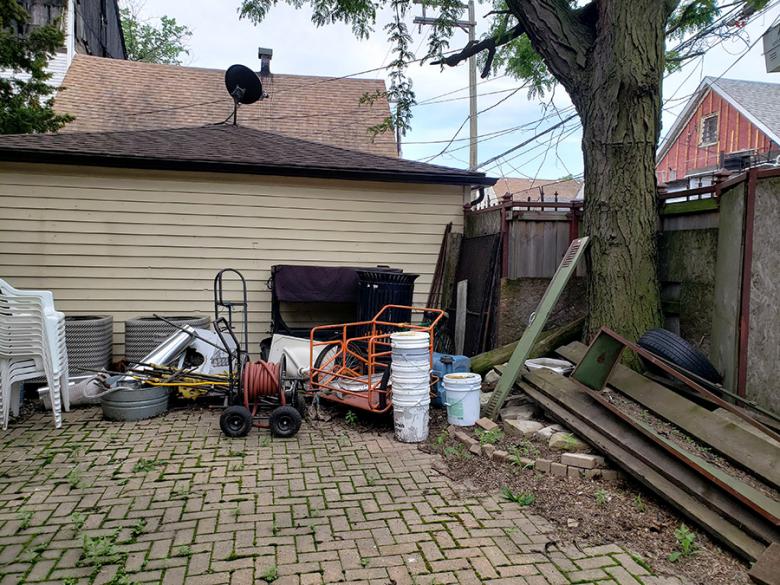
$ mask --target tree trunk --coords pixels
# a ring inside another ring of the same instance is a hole
[[[603,324],[632,340],[661,323],[656,240],[658,221],[656,198],[655,152],[659,136],[661,107],[661,86],[664,63],[664,27],[666,17],[662,1],[654,0],[600,2],[593,49],[590,54],[587,72],[571,93],[582,120],[585,185],[584,229],[591,239],[588,257],[588,318],[586,333],[589,339]]]

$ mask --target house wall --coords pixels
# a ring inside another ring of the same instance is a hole
[[[693,172],[720,168],[720,154],[740,151],[748,149],[755,149],[760,153],[767,153],[772,145],[771,140],[734,107],[715,92],[711,90],[706,93],[693,115],[666,154],[657,165],[658,182],[665,183],[680,179]],[[705,147],[699,146],[701,119],[712,113],[719,113],[718,134],[718,143],[711,146]],[[779,147],[774,145],[775,150]]]
[[[462,187],[266,177],[210,173],[161,172],[38,165],[0,165],[0,276],[19,288],[52,289],[58,310],[73,314],[113,314],[115,321],[115,355],[122,355],[123,320],[142,314],[212,314],[212,279],[219,269],[230,266],[243,272],[249,283],[251,341],[254,347],[270,328],[270,294],[266,287],[272,264],[365,265],[389,264],[420,275],[415,285],[415,304],[426,300],[446,223],[453,222],[455,232],[463,231]]]

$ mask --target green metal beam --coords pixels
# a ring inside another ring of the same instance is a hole
[[[487,405],[485,415],[494,420],[498,417],[499,412],[509,395],[534,345],[564,289],[574,272],[587,247],[589,240],[587,236],[572,241],[568,249],[549,284],[547,289],[535,311],[532,321],[523,333]]]

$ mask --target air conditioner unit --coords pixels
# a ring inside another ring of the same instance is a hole
[[[725,154],[723,160],[723,168],[729,171],[738,172],[751,167],[753,156],[753,151],[742,151],[733,153]]]

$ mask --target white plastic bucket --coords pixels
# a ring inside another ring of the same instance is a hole
[[[390,336],[393,362],[416,362],[425,360],[430,361],[430,338],[428,332],[414,331],[395,332]]]
[[[443,386],[445,391],[448,423],[456,426],[473,426],[480,417],[481,375],[474,373],[453,373],[443,376]]]
[[[417,443],[425,441],[428,437],[429,425],[429,411],[430,399],[427,386],[423,392],[413,393],[398,393],[397,389],[393,389],[393,411],[395,436],[398,441],[409,443]]]

